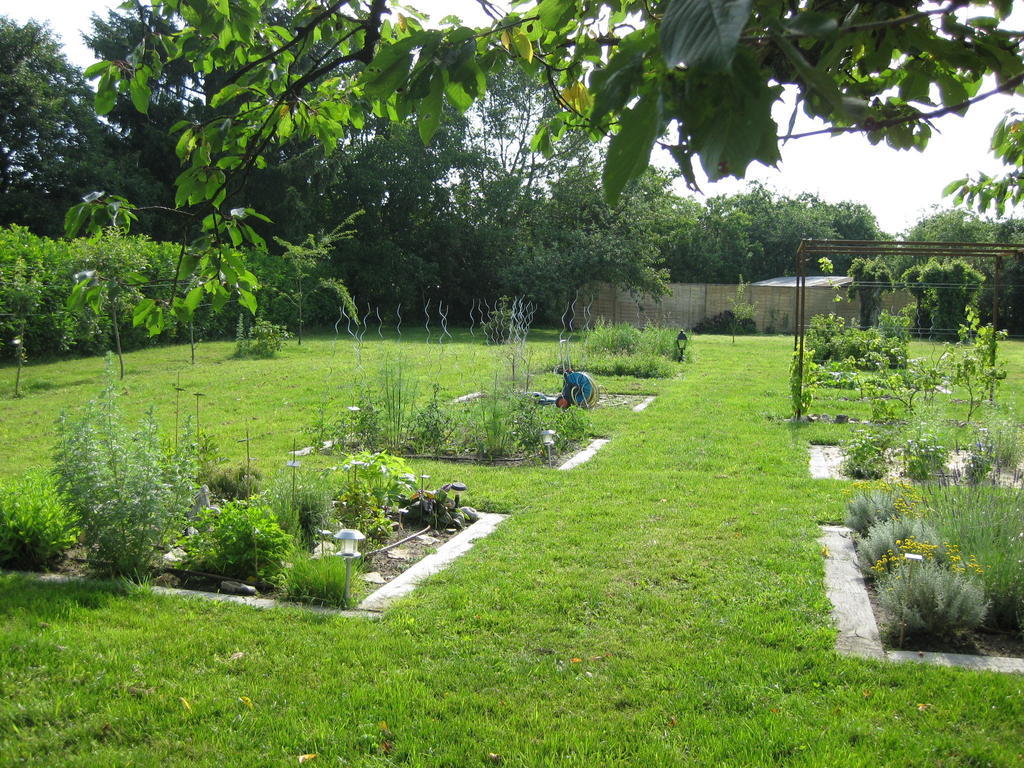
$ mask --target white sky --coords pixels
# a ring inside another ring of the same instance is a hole
[[[782,162],[777,170],[756,165],[750,167],[747,178],[759,180],[787,195],[810,191],[829,201],[851,200],[869,205],[883,229],[893,234],[904,231],[933,206],[950,207],[940,194],[943,187],[953,179],[981,171],[996,173],[1003,167],[988,151],[992,130],[1009,107],[1024,108],[1024,99],[999,95],[973,106],[967,117],[947,116],[935,122],[937,130],[925,151],[896,151],[884,146],[873,147],[860,135],[810,137],[794,141],[782,147]],[[64,42],[66,55],[75,64],[85,68],[95,60],[80,39],[92,13],[106,14],[106,10],[118,6],[118,0],[0,0],[0,13],[25,22],[29,17],[48,24]],[[453,12],[471,24],[483,23],[487,20],[473,0],[412,0],[411,4],[438,19]],[[706,196],[742,191],[743,181],[728,180],[701,186]],[[789,112],[782,106],[775,116],[781,128],[787,124]],[[819,126],[806,119],[798,121],[797,130],[809,130]],[[672,166],[666,152],[654,158],[658,165]],[[1013,13],[1019,20],[1017,26],[1024,26],[1024,10]]]

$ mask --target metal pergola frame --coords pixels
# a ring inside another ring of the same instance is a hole
[[[943,258],[975,258],[994,259],[992,323],[998,329],[999,317],[999,291],[1004,260],[1011,258],[1019,259],[1024,253],[1024,244],[908,241],[882,241],[810,239],[801,241],[795,256],[796,281],[794,340],[794,351],[797,356],[799,391],[796,418],[803,416],[801,405],[803,389],[804,347],[806,324],[806,298],[807,258],[850,255],[872,257],[911,256],[916,260],[934,257]]]

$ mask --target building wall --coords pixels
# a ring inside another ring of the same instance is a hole
[[[609,323],[629,323],[640,326],[650,322],[675,327],[691,329],[701,321],[731,309],[737,290],[737,285],[703,284],[673,284],[668,285],[672,294],[662,297],[641,296],[638,300],[631,294],[606,285],[599,290],[591,307],[594,319],[602,318]],[[793,287],[748,285],[745,300],[755,304],[754,319],[759,332],[792,333],[797,290]],[[806,287],[806,313],[808,320],[814,315],[833,313],[855,322],[859,321],[860,301],[846,299],[846,288]],[[883,296],[883,308],[891,313],[914,301],[910,293],[899,292]]]

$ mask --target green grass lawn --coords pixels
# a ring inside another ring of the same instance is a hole
[[[470,487],[470,497],[516,513],[492,535],[377,621],[316,617],[295,609],[270,612],[156,596],[132,587],[37,584],[9,574],[0,576],[0,765],[79,766],[287,766],[303,754],[319,754],[309,765],[506,766],[1008,766],[1024,764],[1024,678],[850,659],[834,653],[817,523],[841,518],[846,482],[809,480],[806,448],[809,438],[842,437],[843,426],[787,423],[790,338],[702,336],[693,343],[695,358],[681,378],[659,381],[601,381],[611,390],[658,393],[660,398],[640,415],[620,408],[595,413],[595,425],[613,440],[588,463],[573,471],[415,464],[438,479],[457,473]],[[255,453],[266,468],[284,460],[328,382],[343,387],[358,375],[351,346],[322,336],[262,363],[230,360],[230,344],[203,345],[196,368],[187,365],[187,348],[160,349],[130,354],[128,386],[134,409],[153,404],[164,423],[173,422],[175,375],[189,391],[206,391],[201,418],[237,459],[245,450],[233,441],[250,423]],[[97,391],[103,362],[93,359],[28,368],[29,397],[2,401],[5,474],[48,460],[51,422],[59,408],[85,401]],[[435,380],[452,396],[479,389],[492,376],[500,350],[460,342],[443,352],[405,343],[426,385]],[[1005,399],[1021,405],[1024,344],[1011,343]],[[534,348],[537,361],[549,359],[556,336],[547,335]],[[367,343],[364,359],[396,345]]]

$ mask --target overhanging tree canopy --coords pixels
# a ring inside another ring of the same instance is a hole
[[[445,103],[462,112],[486,91],[488,75],[510,57],[545,84],[561,110],[541,124],[532,142],[545,153],[569,130],[584,130],[595,140],[610,136],[602,180],[611,201],[645,169],[655,142],[670,150],[691,185],[698,161],[711,179],[743,175],[751,162],[777,163],[780,140],[800,136],[776,125],[771,113],[786,84],[795,89],[797,109],[827,122],[826,132],[859,131],[898,148],[923,147],[930,137],[933,118],[965,111],[981,97],[984,76],[995,75],[997,91],[1016,91],[1024,81],[1019,33],[1004,27],[1013,3],[825,2],[722,0],[527,1],[506,15],[481,0],[493,23],[475,30],[450,17],[438,28],[427,29],[422,15],[384,0],[157,0],[150,7],[138,6],[140,18],[153,31],[126,60],[100,62],[87,72],[98,79],[97,111],[111,110],[117,91],[129,94],[137,109],[147,110],[154,81],[171,62],[186,62],[198,72],[218,72],[219,88],[208,101],[219,114],[203,121],[178,123],[176,151],[185,168],[177,180],[176,207],[195,222],[193,247],[183,253],[179,278],[198,271],[201,291],[218,297],[232,290],[250,302],[246,281],[239,279],[231,247],[260,240],[245,220],[256,213],[238,204],[240,187],[273,144],[316,138],[329,152],[361,127],[369,114],[416,122],[422,141],[429,142],[441,121]],[[125,210],[100,199],[71,211],[68,229],[103,224],[105,212]],[[184,316],[200,301],[198,295],[153,304],[136,318],[159,331],[165,306]]]

